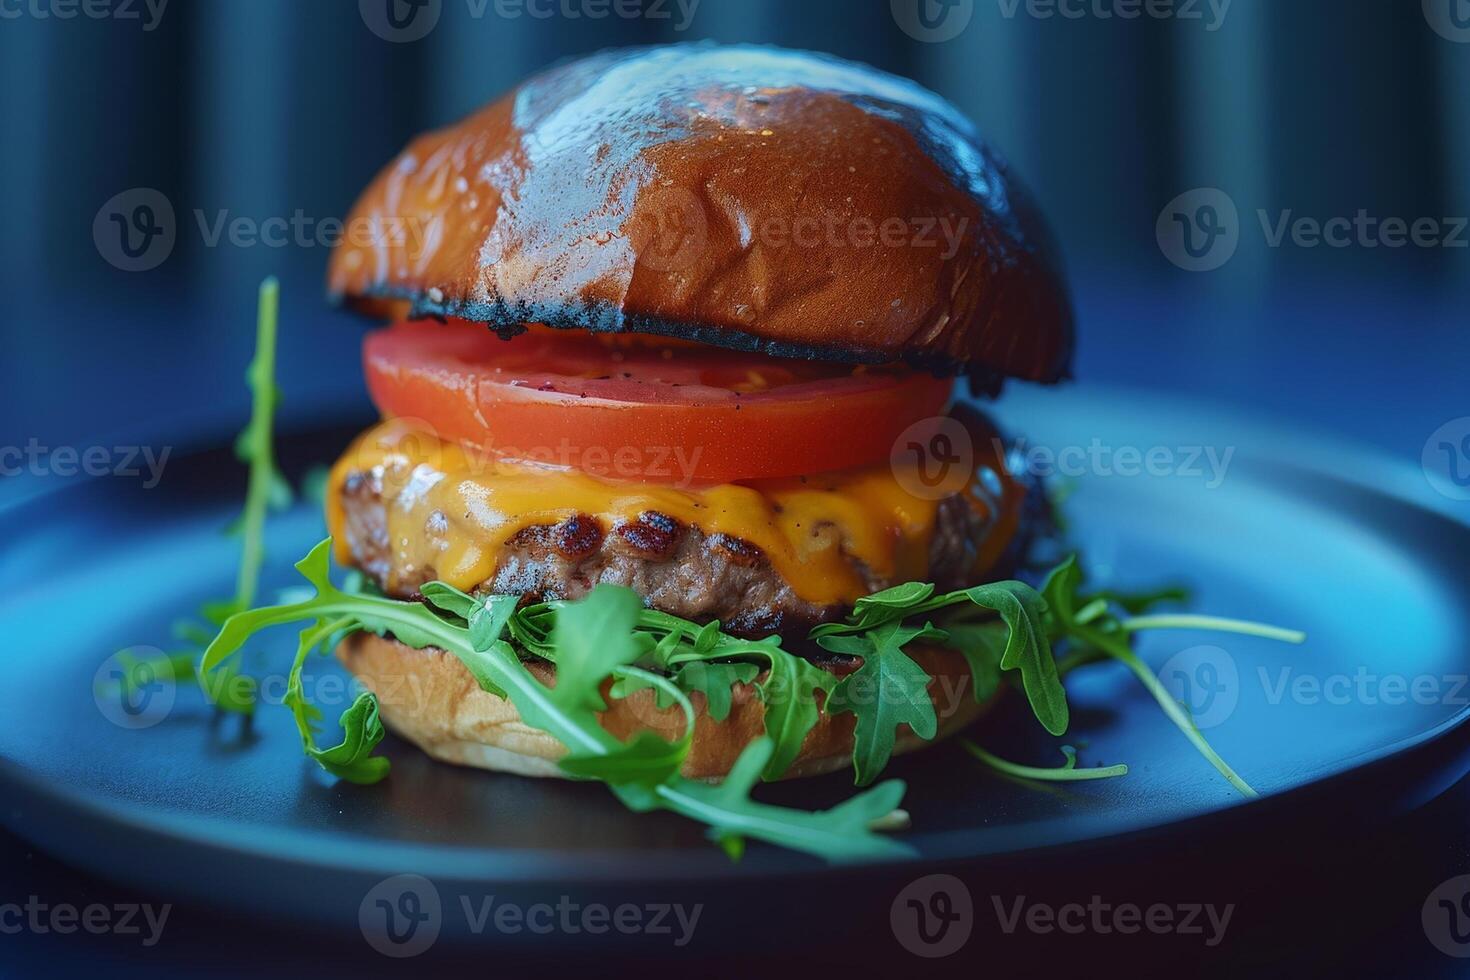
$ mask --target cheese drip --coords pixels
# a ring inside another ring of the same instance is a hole
[[[872,590],[856,561],[866,567],[873,581],[896,583],[925,578],[939,502],[910,494],[890,464],[809,476],[694,487],[603,479],[578,470],[501,459],[437,439],[404,420],[389,420],[363,434],[333,468],[328,495],[328,522],[342,565],[353,561],[344,533],[343,485],[351,475],[381,469],[393,577],[409,578],[427,571],[458,589],[470,590],[493,578],[502,548],[520,529],[557,523],[577,514],[594,516],[607,528],[653,510],[712,534],[732,535],[758,547],[801,599],[818,604],[849,604]]]

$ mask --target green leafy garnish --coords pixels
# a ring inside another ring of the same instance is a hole
[[[964,613],[987,612],[997,613],[1007,629],[1005,647],[999,662],[1000,670],[1017,670],[1034,715],[1053,736],[1065,733],[1069,720],[1065,691],[1061,685],[1044,616],[1046,604],[1033,588],[1019,581],[1003,581],[936,596],[931,585],[911,583],[859,600],[847,622],[823,624],[812,631],[811,637],[824,644],[833,637],[865,634],[886,625],[957,607],[971,606]]]
[[[710,661],[692,661],[682,664],[668,677],[679,690],[687,694],[698,692],[704,696],[707,714],[715,721],[723,721],[728,717],[732,706],[732,692],[735,685],[753,683],[761,670],[757,664],[744,662],[725,663]],[[655,688],[656,707],[667,709],[676,703],[672,693],[644,678],[630,676],[619,680],[613,687],[613,696],[623,698],[644,688]]]
[[[853,758],[857,785],[869,785],[886,766],[893,751],[897,726],[904,725],[921,738],[932,740],[937,733],[937,716],[927,688],[931,677],[902,650],[905,645],[915,640],[944,640],[945,634],[931,626],[909,627],[893,621],[858,635],[829,635],[818,640],[827,650],[863,658],[861,667],[838,682],[826,704],[829,714],[851,713],[855,715]]]
[[[216,629],[232,616],[251,607],[256,599],[264,557],[264,536],[267,511],[284,509],[292,503],[293,492],[275,462],[273,428],[281,394],[275,382],[279,303],[279,283],[273,276],[263,281],[259,290],[255,351],[244,378],[252,395],[251,418],[234,443],[235,456],[249,467],[246,501],[241,514],[225,530],[242,541],[234,594],[230,598],[205,602],[198,615]],[[215,633],[193,620],[182,620],[174,624],[174,632],[190,646],[168,657],[173,681],[198,683],[211,703],[224,711],[246,715],[253,713],[258,695],[257,681],[242,671],[238,657],[205,676],[197,668],[199,657]]]
[[[1242,795],[1253,798],[1259,794],[1211,747],[1186,710],[1172,696],[1149,667],[1131,649],[1129,638],[1135,632],[1152,628],[1181,628],[1212,629],[1297,643],[1305,641],[1304,633],[1219,617],[1177,616],[1137,617],[1123,620],[1111,611],[1107,597],[1079,595],[1083,577],[1075,556],[1071,556],[1049,574],[1042,589],[1054,635],[1069,640],[1076,648],[1064,666],[1067,671],[1105,656],[1126,665],[1200,754]]]
[[[659,643],[648,634],[650,623],[681,638],[665,646],[666,656],[696,658],[748,647],[768,655],[774,646],[729,638],[714,643],[702,656],[694,649],[699,632],[651,613],[631,590],[603,584],[579,602],[547,604],[506,614],[511,597],[473,598],[444,586],[426,590],[427,604],[345,592],[329,581],[330,539],[320,544],[296,566],[315,593],[299,602],[250,610],[231,616],[205,654],[201,668],[206,675],[220,666],[259,630],[304,621],[290,685],[291,701],[308,755],[335,775],[367,783],[387,775],[387,761],[370,753],[382,736],[375,695],[366,692],[341,716],[342,744],[325,750],[315,746],[314,715],[301,696],[300,675],[309,652],[348,628],[389,635],[414,648],[437,647],[459,658],[487,692],[510,697],[525,723],[551,734],[570,750],[560,765],[571,775],[602,780],[633,809],[666,809],[705,823],[727,850],[738,851],[744,838],[760,839],[834,860],[881,859],[909,854],[907,846],[875,833],[870,825],[890,818],[904,792],[901,782],[888,781],[828,811],[810,812],[762,804],[748,798],[755,781],[772,765],[773,741],[762,737],[747,747],[733,773],[717,788],[677,775],[692,732],[671,743],[646,730],[624,744],[603,728],[598,719],[604,682],[631,678],[658,687],[681,704],[692,729],[693,710],[682,691],[665,679],[632,663],[640,656],[652,657]],[[532,637],[538,653],[557,664],[557,685],[547,688],[527,668],[504,635]],[[475,641],[469,626],[479,615],[502,629],[484,628]]]
[[[292,490],[277,466],[274,451],[274,419],[282,397],[275,378],[279,304],[279,283],[274,277],[269,277],[260,286],[255,354],[246,372],[246,383],[252,393],[252,413],[248,424],[236,439],[235,452],[238,459],[250,467],[245,505],[237,524],[243,542],[235,595],[229,606],[234,613],[247,609],[254,604],[264,557],[264,528],[268,509],[286,509],[293,499]]]
[[[756,690],[764,705],[764,727],[774,746],[763,775],[767,780],[780,777],[800,753],[802,742],[819,719],[818,691],[829,694],[838,681],[834,676],[784,649],[778,636],[755,640],[736,637],[720,632],[718,621],[701,625],[657,610],[641,609],[634,625],[651,667],[670,673],[680,691],[704,690],[713,711],[728,713],[730,689],[715,687],[727,678],[746,682],[753,677],[747,668],[752,664],[766,673]],[[512,616],[507,625],[515,644],[527,652],[552,660],[557,655],[549,634],[549,624],[558,611],[570,604],[562,600],[525,606]],[[636,688],[636,681],[621,681],[618,690],[626,695]],[[696,665],[714,666],[712,674]]]
[[[1128,767],[1122,764],[1092,768],[1077,768],[1076,750],[1064,744],[1061,748],[1066,760],[1064,764],[1055,768],[1034,767],[1011,762],[994,755],[967,739],[961,739],[960,744],[971,755],[992,769],[1010,776],[1041,781],[1056,782],[1083,781],[1118,777],[1128,774]]]

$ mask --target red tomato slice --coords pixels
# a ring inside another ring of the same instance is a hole
[[[363,348],[368,387],[375,403],[384,415],[422,420],[440,437],[506,457],[572,466],[599,476],[661,482],[715,483],[819,473],[887,460],[895,440],[912,422],[941,413],[953,382],[900,368],[864,368],[735,352],[694,344],[533,329],[506,342],[480,324],[421,322],[401,323],[369,335]]]

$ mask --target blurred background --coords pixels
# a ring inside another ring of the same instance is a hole
[[[283,279],[285,426],[368,414],[354,351],[362,326],[321,299],[327,248],[309,241],[278,246],[209,241],[220,221],[302,218],[308,234],[346,212],[359,190],[416,132],[454,121],[549,62],[608,46],[659,42],[750,41],[824,50],[915,78],[953,100],[1029,181],[1056,229],[1073,276],[1082,340],[1077,374],[1087,381],[1166,390],[1345,434],[1413,459],[1439,425],[1465,413],[1470,284],[1470,215],[1470,3],[1465,0],[1121,0],[362,0],[0,0],[0,180],[8,219],[0,228],[0,270],[14,312],[0,324],[0,444],[217,441],[243,418],[255,285],[268,273]],[[174,212],[175,239],[164,260],[145,271],[125,271],[104,255],[109,201],[138,188],[156,191]],[[1291,232],[1297,219],[1353,221],[1365,217],[1333,245]],[[1421,240],[1389,244],[1383,221],[1421,222]],[[1199,240],[1214,249],[1201,261],[1180,250],[1188,222]],[[410,26],[394,28],[389,7]]]

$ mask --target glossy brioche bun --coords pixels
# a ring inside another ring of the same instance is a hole
[[[392,639],[361,632],[347,637],[339,646],[337,656],[380,701],[380,713],[388,728],[440,761],[531,776],[566,776],[555,762],[567,751],[554,737],[524,724],[513,704],[481,689],[466,668],[452,655],[435,648],[416,650]],[[741,751],[764,731],[764,708],[751,684],[734,687],[730,714],[718,723],[707,714],[702,693],[690,696],[696,711],[696,734],[681,771],[687,778],[718,779],[727,775]],[[971,723],[990,705],[975,702],[969,672],[961,654],[939,648],[915,645],[906,652],[931,675],[930,693],[940,719],[937,740]],[[826,773],[852,765],[853,715],[822,715],[784,778]],[[657,709],[653,690],[643,689],[624,699],[607,699],[611,709],[601,716],[604,727],[624,741],[638,730],[649,729],[672,741],[683,734],[684,716],[680,708]],[[897,740],[895,754],[932,744],[905,731]],[[543,661],[530,661],[526,664],[542,683],[553,684],[555,671]]]
[[[1073,346],[1073,317],[1067,293],[1041,218],[1002,162],[949,102],[912,82],[836,58],[773,48],[700,44],[604,52],[545,71],[459,124],[417,138],[362,193],[329,266],[331,297],[380,315],[445,316],[485,322],[507,333],[533,321],[563,328],[650,333],[771,354],[863,362],[907,361],[940,371],[967,371],[994,384],[1002,375],[1051,382],[1066,374]]]

